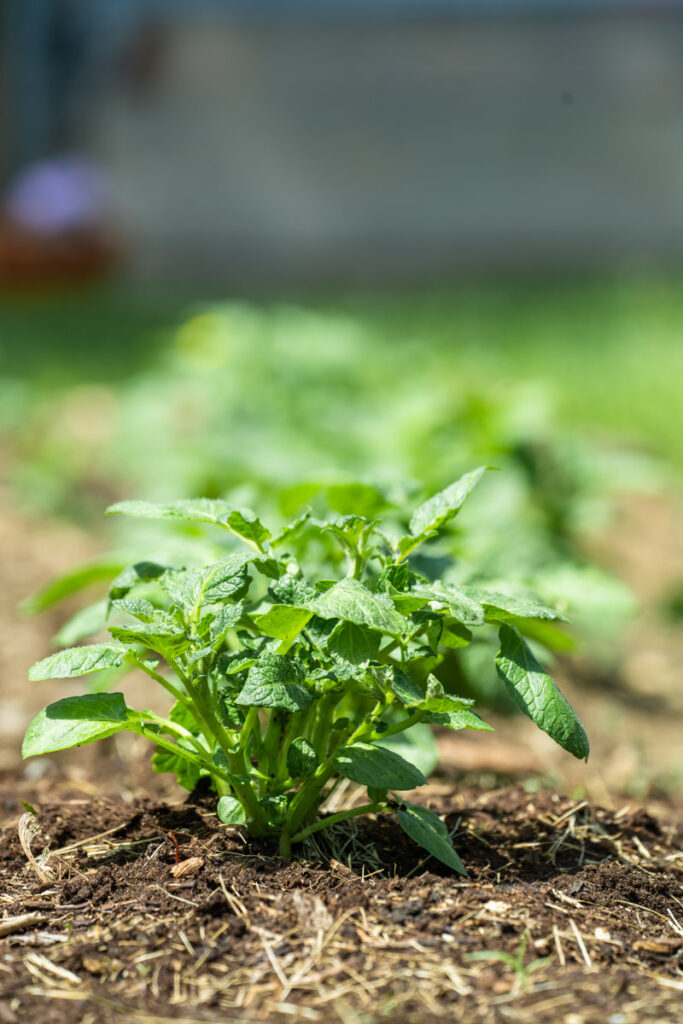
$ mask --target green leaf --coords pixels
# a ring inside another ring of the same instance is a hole
[[[246,825],[247,820],[246,813],[241,803],[236,797],[229,795],[224,795],[218,801],[216,811],[219,820],[225,824],[232,825]]]
[[[402,614],[407,615],[423,607],[432,598],[428,595],[422,596],[413,595],[411,588],[430,584],[426,578],[413,572],[405,563],[395,563],[385,567],[375,580],[372,589],[386,593],[391,599],[395,606]]]
[[[107,694],[91,694],[66,698],[50,705],[38,713],[29,725],[22,746],[22,757],[30,757],[83,745],[104,738],[129,727],[128,713],[122,693]]]
[[[121,562],[108,560],[89,563],[54,579],[46,586],[23,601],[20,607],[23,613],[33,615],[41,612],[94,583],[104,581],[108,581],[122,570]]]
[[[433,731],[426,725],[419,723],[412,726],[406,730],[383,739],[375,740],[376,744],[397,754],[413,765],[427,777],[433,773],[437,766],[439,758],[438,748]]]
[[[227,631],[237,625],[244,612],[244,602],[239,602],[235,604],[227,604],[220,608],[210,625],[210,639],[214,642],[225,635]]]
[[[334,627],[325,640],[325,648],[329,653],[342,659],[352,666],[365,666],[377,656],[381,639],[380,633],[348,621],[341,621]]]
[[[110,506],[107,510],[107,514],[125,514],[140,518],[165,519],[187,522],[211,523],[225,527],[251,546],[261,550],[263,542],[270,537],[270,531],[261,524],[257,517],[247,510],[240,511],[233,508],[228,502],[217,499],[198,498],[175,501],[171,503],[156,503],[144,501],[125,501]]]
[[[421,706],[425,698],[425,694],[421,687],[399,668],[394,666],[391,670],[391,676],[390,685],[392,690],[396,695],[404,706],[408,708],[415,708]]]
[[[219,562],[186,570],[169,570],[163,577],[162,586],[176,604],[180,605],[187,611],[191,613],[201,606],[231,600],[236,600],[243,596],[249,584],[248,567],[249,557],[241,554],[234,554]]]
[[[133,616],[143,622],[152,622],[159,612],[152,603],[145,599],[125,597],[120,599],[113,600],[110,605],[118,611],[122,611]]]
[[[405,803],[398,811],[399,822],[404,831],[419,845],[433,856],[463,876],[468,876],[460,858],[453,848],[446,825],[441,820],[437,815],[426,807]]]
[[[334,522],[328,523],[324,526],[322,532],[332,534],[346,551],[354,552],[365,544],[370,533],[377,520],[369,520],[365,517],[357,515],[348,515]]]
[[[289,542],[297,538],[300,534],[308,522],[312,514],[310,508],[295,520],[284,527],[276,537],[271,542],[270,547],[273,549]]]
[[[409,790],[427,783],[421,771],[398,754],[384,747],[365,743],[357,743],[343,748],[334,759],[334,767],[342,775],[361,785],[402,790]]]
[[[132,589],[139,584],[152,582],[159,579],[166,571],[166,567],[149,561],[142,561],[124,568],[112,582],[109,589],[109,597],[112,602],[125,598]]]
[[[304,737],[297,737],[291,743],[287,751],[287,770],[292,778],[299,778],[311,776],[318,766],[319,760],[315,750],[309,742]]]
[[[262,614],[252,615],[252,619],[262,633],[269,637],[282,640],[286,647],[290,646],[313,615],[312,611],[301,608],[283,604],[278,604],[273,606],[266,612]]]
[[[306,710],[312,702],[312,694],[303,686],[304,676],[302,666],[291,658],[270,652],[262,654],[257,663],[249,670],[245,684],[240,693],[235,699],[235,704],[267,708],[281,708],[291,712]]]
[[[409,535],[399,540],[398,551],[401,559],[405,558],[424,541],[433,536],[460,511],[467,498],[483,475],[489,467],[483,466],[465,475],[445,489],[430,498],[414,511],[409,524]]]
[[[465,475],[445,489],[430,498],[415,510],[410,520],[409,527],[411,535],[415,537],[435,533],[459,512],[466,500],[485,472],[488,467],[482,466]]]
[[[459,649],[467,646],[473,641],[473,635],[469,629],[460,622],[452,621],[446,623],[439,639],[439,644],[450,649]]]
[[[395,636],[399,636],[409,628],[406,620],[396,611],[391,602],[385,595],[373,593],[357,580],[350,578],[345,578],[315,599],[309,605],[316,614],[324,619],[337,618],[348,621]]]
[[[462,590],[447,584],[437,582],[426,585],[417,585],[410,591],[410,596],[424,597],[428,601],[435,601],[447,606],[452,616],[466,626],[482,626],[485,620],[483,608],[478,602]]]
[[[309,603],[315,599],[316,591],[302,579],[287,572],[269,587],[268,595],[278,603],[307,609]]]
[[[276,558],[265,554],[261,556],[252,556],[249,563],[262,575],[270,579],[277,581],[283,573],[283,564]]]
[[[113,626],[108,629],[114,639],[127,644],[139,644],[164,656],[176,657],[186,651],[190,645],[189,641],[184,632],[180,631],[177,625],[157,626],[148,629],[132,626]]]
[[[525,618],[552,621],[569,621],[565,616],[553,609],[531,600],[487,591],[476,587],[462,587],[464,592],[483,606],[485,613],[486,621],[495,621],[502,622]]]
[[[423,722],[448,728],[453,730],[470,729],[480,731],[494,731],[493,728],[468,707],[444,712],[429,712],[423,717]]]
[[[71,678],[106,669],[120,666],[124,660],[127,651],[120,644],[102,643],[71,648],[58,652],[34,664],[28,671],[29,680],[34,681],[46,679]]]
[[[519,632],[509,625],[503,624],[499,629],[500,649],[496,657],[496,666],[500,676],[518,707],[561,746],[579,759],[588,759],[589,743],[583,727],[571,706],[559,690],[551,677],[537,660]]]
[[[108,603],[107,599],[103,599],[77,611],[60,629],[51,640],[55,645],[65,647],[73,645],[86,638],[91,637],[101,631],[106,624]]]
[[[164,519],[172,519],[182,521],[212,523],[218,524],[232,512],[232,506],[226,501],[202,498],[175,501],[171,503],[159,503],[137,500],[124,501],[108,506],[106,514],[124,514],[139,518]]]
[[[226,526],[237,536],[251,546],[255,546],[259,551],[263,550],[263,545],[271,536],[270,530],[264,526],[254,514],[247,510],[241,511],[233,509],[227,517],[221,524]]]
[[[462,698],[446,693],[440,681],[435,676],[430,675],[427,682],[427,689],[425,698],[420,706],[429,712],[442,713],[449,713],[462,710],[472,705],[474,700]]]

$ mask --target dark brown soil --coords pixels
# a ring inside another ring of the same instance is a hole
[[[250,842],[236,830],[218,825],[211,800],[197,794],[181,805],[117,796],[78,796],[74,783],[53,778],[28,793],[25,784],[4,778],[5,821],[1,836],[0,1023],[34,1021],[46,1014],[54,1022],[311,1020],[325,1022],[480,1020],[503,1022],[532,1018],[540,1022],[629,1024],[678,1021],[683,989],[683,857],[678,824],[631,806],[614,812],[546,792],[529,795],[519,786],[483,795],[471,792],[431,797],[430,804],[445,816],[470,877],[458,878],[412,845],[389,816],[335,831],[329,844],[304,849],[300,862],[283,863],[266,844]],[[31,865],[18,839],[19,797],[30,795],[37,802],[38,833],[31,841]],[[542,959],[528,975],[501,960],[471,958],[487,950],[521,955],[526,968]]]

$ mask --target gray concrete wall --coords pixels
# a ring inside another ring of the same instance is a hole
[[[225,281],[396,280],[445,276],[457,268],[632,264],[683,256],[683,16],[630,16],[512,19],[435,19],[391,21],[229,20],[214,15],[167,23],[158,40],[156,73],[143,89],[131,90],[112,77],[91,120],[90,141],[111,166],[127,231],[135,241],[134,272],[140,276]]]

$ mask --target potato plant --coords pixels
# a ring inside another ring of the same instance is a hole
[[[127,706],[122,693],[90,693],[61,700],[41,711],[27,729],[22,752],[27,757],[86,744],[121,731],[135,732],[154,743],[154,769],[172,773],[189,790],[207,776],[217,792],[217,814],[224,823],[245,826],[251,836],[276,838],[283,858],[311,834],[359,814],[394,811],[403,830],[428,852],[458,872],[465,872],[443,822],[431,811],[400,796],[426,783],[419,746],[420,726],[489,730],[468,700],[446,692],[434,673],[447,652],[470,645],[477,631],[498,627],[497,673],[517,705],[563,747],[579,758],[588,757],[588,741],[580,722],[522,635],[526,625],[563,618],[539,603],[427,577],[416,571],[417,552],[455,517],[485,470],[479,467],[413,510],[403,531],[395,518],[382,521],[354,513],[322,522],[305,513],[275,535],[254,515],[220,500],[195,499],[166,504],[132,501],[111,506],[110,513],[214,525],[244,545],[211,563],[178,569],[146,560],[126,568],[111,582],[107,602],[109,641],[65,649],[33,665],[30,680],[73,677],[128,665],[144,672],[168,692],[173,702],[166,718]],[[304,569],[306,544],[313,548],[332,539],[343,556],[337,578],[316,578]],[[320,809],[343,778],[365,788],[368,798],[360,805],[325,816]]]

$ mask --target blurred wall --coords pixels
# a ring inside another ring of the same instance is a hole
[[[80,145],[99,156],[112,173],[120,225],[131,241],[130,272],[141,278],[226,282],[432,279],[462,268],[516,269],[678,261],[683,247],[683,16],[653,8],[597,14],[580,5],[577,13],[475,15],[444,11],[390,18],[351,10],[344,17],[282,16],[272,4],[258,17],[210,5],[140,5],[136,17],[117,21],[116,45],[101,51],[80,123]]]

